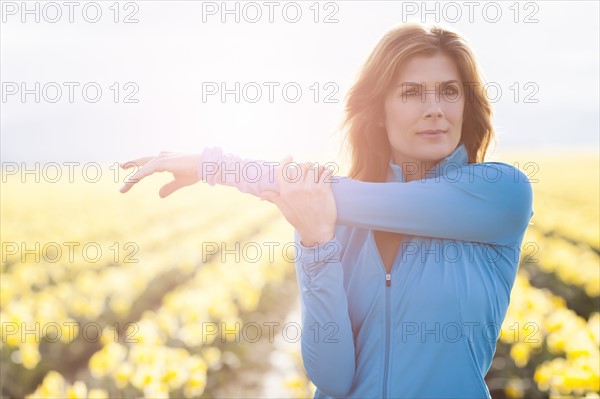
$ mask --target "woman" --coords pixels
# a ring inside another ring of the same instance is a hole
[[[133,175],[133,182],[157,171],[170,171],[176,178],[159,191],[163,197],[184,186],[203,180],[210,184],[226,184],[275,203],[293,226],[297,252],[296,269],[301,296],[302,322],[302,356],[307,373],[317,388],[315,397],[490,398],[484,379],[492,360],[517,270],[522,241],[532,213],[532,185],[523,173],[506,163],[482,161],[494,133],[491,120],[491,107],[484,94],[482,79],[475,58],[466,41],[454,32],[438,27],[427,28],[411,22],[390,31],[383,37],[365,63],[359,77],[347,96],[346,117],[353,163],[348,177],[332,176],[331,170],[301,164],[299,178],[283,167],[222,153],[221,147],[206,148],[201,155],[162,154],[157,157],[142,158],[131,163],[143,166]],[[247,179],[236,179],[235,166],[240,170],[252,165],[259,174]],[[127,183],[121,191],[127,191],[134,183]]]

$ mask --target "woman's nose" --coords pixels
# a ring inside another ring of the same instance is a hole
[[[430,93],[426,92],[425,98],[422,98],[425,114],[425,118],[436,118],[434,119],[441,118],[443,115],[442,104],[441,99],[437,96],[435,92]]]
[[[443,111],[442,113],[441,109],[436,110],[430,111],[425,114],[425,118],[435,118],[433,119],[441,118],[443,115]]]

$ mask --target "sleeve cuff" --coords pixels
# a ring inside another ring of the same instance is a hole
[[[221,147],[205,147],[200,156],[200,160],[197,166],[197,173],[198,177],[202,182],[207,183],[213,187],[216,183],[217,177],[219,173],[219,167],[218,162],[221,158],[223,154]]]
[[[316,274],[320,268],[328,266],[333,263],[338,263],[340,259],[341,246],[335,234],[332,239],[319,245],[309,247],[303,246],[299,240],[298,243],[298,249],[300,253],[296,256],[306,274],[312,275]]]

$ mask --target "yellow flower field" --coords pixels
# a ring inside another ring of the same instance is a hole
[[[120,194],[111,169],[105,169],[101,181],[33,181],[17,175],[2,176],[0,240],[2,244],[0,295],[2,396],[35,398],[182,397],[213,397],[233,388],[239,376],[261,361],[268,370],[266,351],[272,350],[266,336],[255,337],[264,331],[265,322],[283,322],[273,314],[286,313],[297,297],[293,259],[293,230],[273,205],[227,187],[210,187],[201,183],[161,200],[158,188],[168,181],[168,176],[154,176],[135,186],[127,195]],[[600,325],[599,156],[515,156],[502,161],[519,166],[533,182],[535,214],[523,242],[520,267],[492,367],[486,378],[493,396],[524,397],[597,397],[600,390]],[[296,365],[295,369],[280,381],[291,397],[311,397],[315,389],[303,369],[298,348],[286,354]]]

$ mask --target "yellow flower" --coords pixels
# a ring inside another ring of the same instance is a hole
[[[126,387],[129,383],[129,381],[133,373],[133,368],[130,362],[126,362],[119,365],[116,371],[113,376],[117,386],[122,389]]]
[[[148,387],[159,382],[159,377],[154,367],[141,363],[134,371],[130,381],[133,386],[143,391],[147,386]]]
[[[63,377],[57,372],[52,370],[47,373],[42,382],[33,394],[27,396],[27,398],[51,398],[58,397],[62,396],[65,386],[65,381]]]
[[[294,390],[298,389],[302,387],[302,381],[297,373],[289,373],[285,378],[283,382],[285,388],[289,389]]]
[[[78,323],[71,319],[68,319],[58,325],[61,327],[60,338],[61,342],[66,343],[72,343],[79,334],[79,327]]]
[[[219,348],[212,346],[205,346],[202,351],[202,355],[205,360],[208,367],[216,369],[221,365],[221,352]]]
[[[169,398],[169,390],[166,384],[155,381],[143,388],[145,398],[160,399]]]
[[[20,350],[21,360],[24,367],[28,369],[34,369],[37,365],[41,359],[41,356],[38,349],[38,345],[34,343],[24,343],[20,345]]]
[[[533,379],[537,383],[538,387],[541,391],[548,391],[550,384],[550,380],[552,376],[552,373],[549,367],[547,362],[546,362],[537,367],[536,371],[535,371]]]
[[[109,399],[109,397],[107,391],[103,389],[91,389],[88,394],[88,399]]]
[[[510,354],[511,357],[514,361],[517,367],[524,367],[527,363],[529,359],[530,352],[529,345],[521,343],[516,343],[511,347]]]
[[[99,351],[93,354],[89,361],[89,367],[92,374],[95,378],[101,378],[117,368],[118,365],[125,359],[127,350],[121,345],[117,343],[111,343],[106,345]]]
[[[594,312],[590,317],[588,321],[588,324],[590,329],[592,333],[597,346],[600,346],[600,313],[598,312]]]
[[[206,385],[206,375],[203,371],[199,370],[191,373],[190,377],[186,383],[184,387],[184,394],[186,398],[201,396],[205,389]]]
[[[68,399],[86,399],[87,397],[87,388],[84,382],[80,381],[76,381],[72,386],[68,386],[66,390],[65,395]]]
[[[507,396],[511,398],[523,398],[524,392],[523,382],[519,379],[515,378],[511,378],[508,382],[504,390]]]

